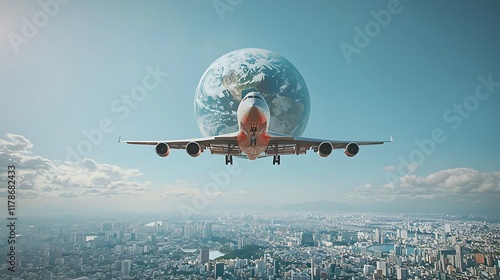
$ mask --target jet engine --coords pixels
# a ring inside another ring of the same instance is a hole
[[[330,155],[333,150],[333,145],[329,142],[322,142],[318,147],[318,154],[322,157],[326,157]]]
[[[158,143],[155,148],[155,150],[158,156],[163,157],[164,157],[168,156],[170,152],[170,148],[168,144],[164,143]]]
[[[344,153],[349,157],[354,157],[359,151],[359,145],[353,142],[351,142],[346,146],[345,151]]]
[[[200,146],[197,142],[189,142],[186,146],[186,151],[191,157],[195,157],[199,156],[202,152],[202,150]]]

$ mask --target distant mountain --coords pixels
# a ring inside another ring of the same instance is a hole
[[[301,203],[285,204],[274,209],[282,211],[299,212],[332,212],[330,211],[347,212],[355,210],[351,205],[344,203],[336,202],[325,199],[321,200]]]

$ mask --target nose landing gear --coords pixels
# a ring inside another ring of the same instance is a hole
[[[226,155],[225,158],[226,165],[232,165],[233,163],[233,159],[232,155]]]
[[[250,146],[255,145],[256,145],[256,136],[257,126],[255,125],[251,125],[250,128],[250,130],[252,133],[250,140]]]
[[[280,165],[280,155],[274,155],[273,158],[273,165]]]

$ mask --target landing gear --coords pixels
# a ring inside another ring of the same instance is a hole
[[[233,159],[232,155],[226,155],[225,158],[226,165],[232,165],[233,163]]]
[[[273,158],[273,165],[280,165],[280,155],[274,155]]]

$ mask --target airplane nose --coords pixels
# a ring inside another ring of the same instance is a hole
[[[249,117],[252,119],[260,119],[261,112],[260,111],[258,107],[254,106],[252,106],[249,111]]]

